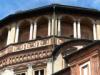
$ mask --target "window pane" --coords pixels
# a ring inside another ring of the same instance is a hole
[[[25,75],[25,73],[20,74],[23,75]]]
[[[39,75],[39,71],[35,71],[35,75]]]
[[[82,68],[83,70],[83,75],[88,75],[89,74],[88,70],[89,72],[88,67],[87,65]]]
[[[40,74],[43,75],[44,75],[44,70],[40,70]]]

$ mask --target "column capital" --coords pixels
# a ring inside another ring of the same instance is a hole
[[[11,26],[7,26],[7,29],[10,30],[11,30]]]
[[[58,17],[57,20],[61,20],[61,17]]]
[[[49,57],[48,62],[52,62],[52,60],[54,59],[50,58]]]
[[[28,67],[32,67],[33,66],[32,63],[28,63],[27,66]]]
[[[73,20],[76,21],[78,23],[82,22],[81,21],[81,19],[77,19]]]
[[[28,69],[27,70],[27,75],[32,75],[33,74],[33,70],[32,65],[30,62],[29,64],[27,64]]]
[[[32,22],[35,24],[37,24],[37,21]]]
[[[12,67],[8,67],[1,69],[4,71],[5,70],[9,70],[13,71],[15,69]]]
[[[52,18],[48,18],[48,20],[52,20]]]
[[[98,23],[96,21],[92,21],[94,22],[92,23],[96,25]]]

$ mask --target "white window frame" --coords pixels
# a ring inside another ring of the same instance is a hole
[[[90,61],[86,62],[84,64],[80,65],[80,75],[82,75],[82,68],[88,65],[89,67],[89,75],[91,75],[91,68]]]
[[[45,75],[45,69],[44,68],[42,69],[38,69],[34,70],[34,75],[35,75],[35,71],[39,71],[39,73],[40,73],[40,70],[44,70],[44,75]],[[38,74],[40,75],[42,74],[40,74]]]

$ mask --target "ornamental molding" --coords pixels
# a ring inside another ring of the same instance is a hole
[[[10,55],[6,57],[2,57],[0,60],[0,69],[5,67],[8,66],[14,65],[22,63],[25,63],[33,61],[35,63],[37,63],[37,61],[50,58],[50,57],[52,53],[52,49],[48,49],[42,50],[43,49],[39,50],[32,50],[28,52],[20,53],[17,54],[17,52],[15,55],[11,55],[10,53]]]
[[[33,40],[25,42],[13,44],[11,44],[7,46],[0,51],[0,57],[1,57],[7,54],[11,53],[25,50],[31,49],[35,48],[33,49],[43,47],[55,44],[59,45],[59,44],[63,43],[65,39],[63,38],[55,38],[55,42],[54,43],[54,38],[52,37],[48,37],[48,38],[37,40]]]

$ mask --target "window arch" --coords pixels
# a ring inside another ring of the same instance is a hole
[[[82,18],[80,22],[81,26],[81,38],[84,39],[88,39],[92,40],[93,38],[93,23],[91,19],[87,18]]]
[[[37,22],[37,37],[35,38],[39,38],[48,36],[48,18],[44,17],[40,17]]]
[[[69,16],[63,16],[61,19],[61,35],[64,36],[69,37],[73,37],[73,18]]]
[[[1,49],[6,46],[7,42],[8,32],[8,28],[3,28],[5,29],[1,30],[0,35],[0,49]]]
[[[30,28],[30,22],[26,20],[25,20],[21,22],[19,26],[19,33],[18,42],[22,42],[27,41],[29,40]]]

